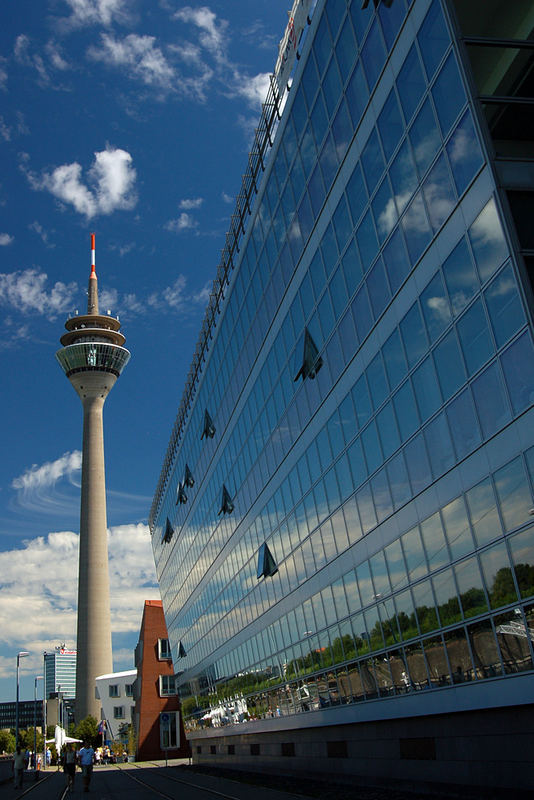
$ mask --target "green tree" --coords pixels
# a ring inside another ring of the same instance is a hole
[[[0,730],[0,752],[11,753],[15,752],[15,737],[10,731],[6,730]]]
[[[101,737],[98,731],[98,724],[96,718],[90,715],[78,723],[75,729],[75,738],[77,738],[90,743],[93,747],[99,745]]]

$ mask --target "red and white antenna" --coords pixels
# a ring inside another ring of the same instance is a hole
[[[96,277],[95,264],[95,235],[93,232],[91,235],[91,276],[89,277]]]

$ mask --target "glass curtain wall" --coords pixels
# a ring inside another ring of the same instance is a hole
[[[448,13],[439,0],[361,8],[362,2],[319,1],[212,344],[152,529],[153,547],[180,694],[191,726],[289,713],[514,674],[532,668],[533,527],[531,523],[533,440],[518,437],[515,425],[532,407],[534,383],[532,332],[516,260],[511,248]],[[457,489],[428,513],[419,499],[457,472]],[[515,443],[501,449],[511,457],[494,469],[480,456],[497,436]]]

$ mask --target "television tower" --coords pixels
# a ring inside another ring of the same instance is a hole
[[[106,398],[130,358],[130,352],[123,347],[126,338],[120,331],[120,321],[108,315],[99,315],[97,278],[95,270],[95,235],[91,233],[91,272],[89,278],[87,315],[73,316],[64,323],[67,331],[60,340],[63,347],[56,353],[56,357],[82,402],[83,410],[83,434],[78,586],[76,691],[76,722],[80,721],[90,714],[99,720],[101,716],[101,704],[95,697],[95,677],[113,672],[109,592],[105,473],[103,434],[103,407]]]

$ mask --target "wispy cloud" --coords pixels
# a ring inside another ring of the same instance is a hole
[[[179,218],[169,220],[164,226],[165,229],[172,232],[179,233],[189,230],[193,230],[198,228],[198,221],[194,219],[194,217],[186,212],[182,212],[178,217]]]
[[[43,488],[47,488],[57,483],[57,481],[65,477],[70,478],[73,472],[77,472],[81,469],[82,457],[81,451],[75,451],[66,453],[58,459],[52,462],[47,462],[39,466],[34,464],[21,475],[13,479],[12,484],[12,488],[27,491],[37,490]]]
[[[36,220],[28,225],[28,229],[32,231],[38,235],[46,246],[53,248],[56,245],[49,243],[49,234],[37,220]]]
[[[33,268],[0,275],[0,304],[24,313],[34,312],[48,315],[52,318],[57,314],[66,310],[72,305],[73,299],[78,287],[75,282],[67,284],[59,281],[49,288],[47,288],[48,275]]]
[[[128,210],[133,208],[138,200],[135,189],[136,171],[133,166],[132,156],[124,150],[107,146],[105,150],[95,153],[95,159],[87,174],[86,181],[82,177],[82,166],[76,162],[59,166],[48,172],[44,171],[39,175],[29,170],[23,160],[21,168],[33,189],[48,191],[63,203],[72,205],[77,212],[84,215],[89,219],[101,214],[108,215],[117,210]]]
[[[14,241],[14,237],[6,233],[0,233],[0,246],[5,246],[9,245]]]
[[[122,39],[117,39],[111,34],[103,33],[101,36],[100,47],[93,46],[88,49],[87,54],[90,59],[103,62],[108,65],[127,68],[129,77],[140,79],[145,85],[158,87],[167,90],[173,88],[176,80],[176,73],[174,68],[170,65],[161,49],[156,46],[156,40],[154,36],[131,34]]]
[[[186,198],[181,200],[179,204],[179,208],[186,210],[191,210],[200,208],[203,202],[203,198],[199,197],[195,198]]]
[[[115,22],[122,24],[126,23],[130,20],[129,0],[64,0],[72,12],[69,17],[63,18],[60,21],[61,26],[66,29],[77,28],[97,25],[108,27]]]

